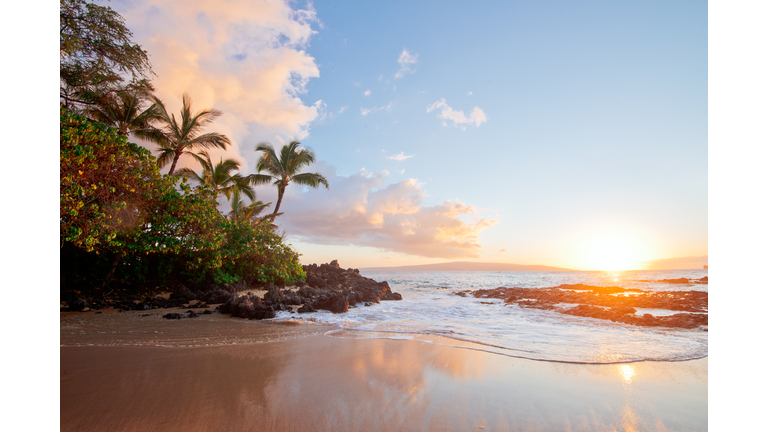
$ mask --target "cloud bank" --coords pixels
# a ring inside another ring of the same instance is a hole
[[[227,152],[229,157],[237,156],[243,138],[257,130],[260,135],[257,140],[301,139],[307,136],[310,123],[321,115],[324,107],[321,100],[306,106],[299,97],[306,89],[307,81],[320,75],[314,59],[304,51],[313,33],[310,24],[318,21],[310,3],[306,10],[293,10],[288,2],[281,0],[228,0],[226,5],[210,0],[192,0],[184,2],[173,0],[116,1],[112,6],[124,17],[136,40],[149,54],[153,69],[157,75],[153,80],[158,95],[174,113],[180,109],[182,93],[189,92],[193,99],[193,109],[216,108],[225,113],[208,129],[227,134],[233,141],[233,147]],[[241,153],[252,152],[250,147]]]
[[[475,207],[456,201],[447,201],[434,205],[423,205],[422,200],[425,196],[422,186],[413,179],[391,184],[384,184],[390,173],[385,171],[373,173],[364,170],[349,176],[337,176],[334,169],[324,164],[318,164],[320,171],[329,181],[330,189],[304,191],[297,187],[290,187],[286,190],[285,205],[280,207],[286,213],[277,220],[282,228],[306,242],[320,244],[370,246],[389,251],[425,257],[450,259],[478,257],[481,247],[478,241],[478,234],[485,228],[496,224],[496,220],[477,217]]]
[[[464,129],[466,124],[474,124],[477,128],[483,123],[487,122],[487,117],[483,111],[479,107],[475,107],[468,117],[463,111],[459,110],[458,111],[448,106],[445,98],[444,97],[427,107],[427,113],[440,109],[438,116],[440,119],[453,122],[454,126]]]

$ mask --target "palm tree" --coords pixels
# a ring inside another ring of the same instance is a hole
[[[229,138],[222,134],[214,132],[200,134],[202,129],[211,123],[223,113],[215,109],[206,109],[193,114],[191,108],[192,101],[188,93],[183,93],[183,106],[178,121],[174,115],[168,113],[162,101],[155,97],[153,98],[158,111],[158,120],[164,127],[164,137],[155,141],[160,148],[157,161],[160,168],[171,162],[171,167],[168,175],[173,175],[179,157],[183,154],[194,155],[190,150],[195,149],[226,148],[231,142]]]
[[[131,133],[140,138],[152,141],[159,139],[163,136],[160,131],[152,126],[151,122],[157,118],[158,114],[156,104],[152,104],[146,109],[141,111],[147,96],[145,92],[135,90],[133,91],[119,91],[104,98],[98,106],[87,110],[89,116],[96,121],[117,128],[119,134],[125,136]]]
[[[327,181],[320,173],[298,173],[302,168],[315,162],[315,153],[305,147],[299,151],[300,142],[293,141],[283,146],[278,157],[271,143],[264,142],[259,144],[254,150],[264,152],[256,164],[257,173],[249,176],[252,184],[265,184],[271,182],[278,188],[278,199],[274,211],[270,217],[274,219],[277,216],[286,186],[291,182],[301,185],[316,187],[323,184],[328,190],[329,186]],[[265,170],[268,174],[260,174]]]
[[[244,201],[240,199],[240,190],[235,190],[233,193],[233,198],[231,202],[231,206],[232,208],[228,216],[232,220],[249,220],[252,224],[256,224],[262,221],[264,218],[258,216],[272,203],[264,203],[260,201],[253,202],[249,205],[246,205]]]
[[[202,166],[203,170],[200,175],[188,168],[180,168],[176,173],[180,175],[196,181],[201,184],[210,185],[214,189],[217,194],[222,193],[230,200],[235,192],[238,197],[242,194],[251,199],[251,201],[255,200],[256,195],[251,185],[251,178],[242,176],[238,173],[232,174],[233,171],[239,171],[240,165],[236,160],[232,159],[223,160],[223,158],[214,166],[208,153],[203,151],[197,154],[189,152]]]

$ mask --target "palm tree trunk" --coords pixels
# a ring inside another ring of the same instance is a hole
[[[175,168],[176,165],[179,158],[180,154],[175,154],[170,170],[168,174],[171,176],[173,175]]]
[[[282,185],[280,189],[278,191],[278,200],[276,204],[275,209],[272,215],[272,219],[274,220],[274,218],[277,214],[284,194],[285,186],[286,185]]]

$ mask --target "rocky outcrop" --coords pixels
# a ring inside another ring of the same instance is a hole
[[[602,287],[583,285],[561,285],[557,287],[543,288],[508,288],[484,289],[473,291],[461,291],[454,294],[462,296],[472,295],[477,298],[491,298],[502,299],[507,304],[515,304],[521,307],[549,310],[570,315],[602,319],[642,326],[661,326],[681,328],[695,328],[708,325],[708,293],[699,291],[675,291],[655,292],[615,287]],[[637,316],[635,308],[648,308],[687,312],[664,316],[655,316],[648,314]]]
[[[314,264],[303,267],[307,274],[306,285],[299,289],[298,294],[304,301],[308,301],[317,309],[325,309],[333,311],[341,310],[346,311],[347,307],[353,307],[359,304],[373,304],[388,300],[402,300],[402,296],[398,293],[393,293],[386,281],[380,282],[361,276],[358,269],[342,269],[336,259],[329,263],[320,265]]]
[[[112,307],[121,311],[142,310],[165,308],[208,309],[210,304],[220,304],[217,311],[237,317],[255,319],[273,318],[277,311],[295,311],[302,313],[326,310],[336,313],[347,313],[350,307],[367,306],[387,300],[402,300],[402,295],[392,292],[387,282],[380,282],[361,276],[358,269],[343,269],[335,260],[327,264],[303,266],[307,276],[307,283],[296,289],[267,284],[258,288],[267,291],[262,298],[252,293],[238,296],[238,292],[248,289],[244,282],[232,284],[212,285],[204,286],[204,290],[193,290],[183,285],[178,287],[167,299],[161,296],[140,299],[134,295],[123,295],[107,300],[91,299],[87,302],[81,298],[73,296],[65,300],[66,305],[61,311],[79,311]],[[186,315],[175,313],[166,314],[163,318],[178,319],[197,316],[196,312],[189,310]]]
[[[220,313],[230,314],[234,317],[253,319],[275,318],[276,312],[272,305],[267,305],[265,301],[253,293],[241,296],[236,296],[231,298],[224,304],[219,307]]]

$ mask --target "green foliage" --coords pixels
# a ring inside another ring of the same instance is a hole
[[[304,280],[305,275],[298,261],[298,254],[287,246],[268,222],[254,224],[251,220],[231,221],[219,213],[216,200],[217,192],[207,184],[193,188],[182,179],[159,173],[156,162],[148,150],[129,142],[114,129],[91,121],[62,109],[60,113],[60,231],[62,246],[62,279],[81,288],[102,286],[109,279],[122,286],[145,287],[172,286],[177,284],[230,283],[241,280],[251,283],[271,282],[290,283]]]
[[[97,103],[99,99],[116,90],[123,90],[127,88],[151,88],[146,78],[152,73],[147,53],[138,45],[131,41],[132,34],[126,26],[123,18],[109,7],[96,5],[85,0],[60,0],[60,97],[64,106],[73,108],[77,105]],[[128,76],[130,81],[127,87],[124,83]]]
[[[142,147],[127,142],[126,138],[98,123],[94,123],[61,109],[60,116],[60,224],[62,241],[68,241],[91,252],[101,245],[110,245],[120,231],[136,226],[145,216],[145,206],[140,205],[151,191],[149,179],[159,177],[150,152]]]
[[[231,141],[220,133],[201,133],[221,113],[213,108],[192,113],[190,96],[184,93],[182,110],[178,119],[169,113],[161,101],[150,94],[153,89],[147,78],[153,74],[146,52],[131,40],[132,35],[121,16],[109,7],[96,5],[87,0],[60,0],[60,206],[61,280],[63,289],[85,291],[107,287],[133,290],[167,288],[180,284],[232,283],[236,281],[290,283],[304,280],[306,276],[298,260],[298,254],[286,245],[270,223],[255,218],[265,205],[259,202],[246,208],[239,198],[241,193],[253,199],[251,179],[231,174],[226,163],[216,172],[208,157],[211,172],[222,177],[193,189],[184,179],[160,174],[158,168],[170,162],[172,175],[179,157],[196,149],[225,148]],[[236,197],[238,211],[232,221],[218,212],[216,198],[219,192]],[[161,150],[156,160],[147,149],[127,141],[128,132],[157,143]],[[87,113],[95,122],[79,116],[76,112]],[[158,122],[164,129],[154,128],[152,122]],[[148,97],[151,103],[147,109],[143,108]]]
[[[283,242],[283,238],[276,234],[271,224],[267,221],[262,221],[254,224],[247,220],[232,220],[227,223],[226,227],[227,239],[223,247],[223,253],[230,259],[226,259],[222,267],[227,273],[240,275],[248,284],[271,282],[290,284],[305,281],[306,275],[299,261],[299,255]]]

